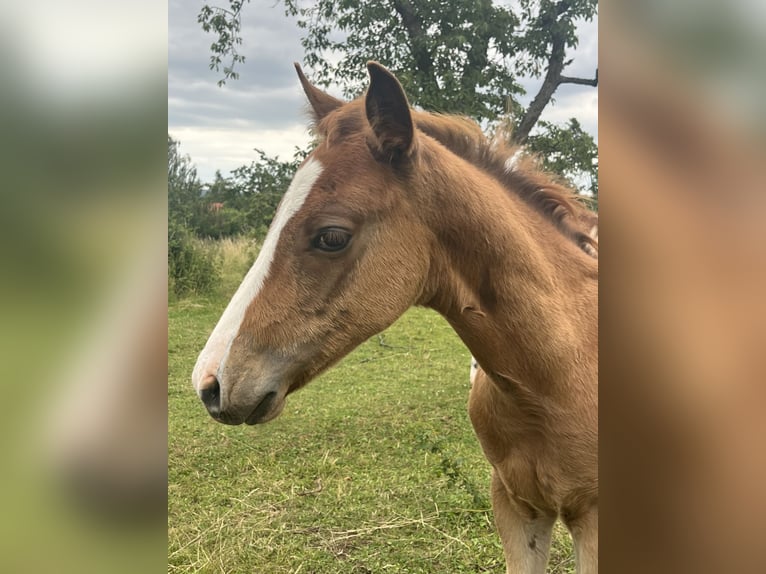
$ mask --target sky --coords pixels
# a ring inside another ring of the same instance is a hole
[[[285,16],[283,7],[274,0],[251,0],[243,10],[242,32],[243,44],[239,50],[247,59],[238,69],[240,76],[238,80],[228,80],[225,86],[217,87],[222,74],[209,69],[210,46],[215,36],[204,33],[196,19],[204,0],[170,0],[168,20],[168,133],[181,143],[181,152],[191,158],[203,183],[211,181],[217,169],[226,177],[231,170],[258,159],[254,147],[285,160],[291,159],[296,147],[304,148],[309,142],[305,99],[292,64],[303,60],[303,49],[300,43],[301,33],[294,18]],[[572,117],[577,118],[585,130],[597,138],[597,90],[589,86],[561,85],[555,95],[555,104],[547,106],[541,119],[561,123]],[[574,61],[564,71],[564,75],[592,78],[597,66],[597,20],[580,25],[578,49],[567,55]],[[529,95],[521,100],[525,105],[533,96],[542,80],[521,81]],[[329,88],[329,93],[341,97],[340,89]],[[217,4],[224,5],[226,0],[219,0]],[[304,67],[310,77],[311,70]]]

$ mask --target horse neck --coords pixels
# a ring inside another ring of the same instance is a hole
[[[421,304],[433,308],[445,316],[493,381],[500,386],[518,383],[535,387],[537,392],[578,379],[591,378],[597,368],[597,264],[555,229],[554,225],[485,173],[462,161],[452,161],[442,164],[440,174],[429,178],[430,184],[424,196],[429,198],[428,205],[421,206],[433,233],[431,268]]]

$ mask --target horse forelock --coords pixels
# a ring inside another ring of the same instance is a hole
[[[329,145],[335,145],[357,134],[362,134],[369,131],[369,126],[365,116],[364,107],[362,98],[352,101],[337,109],[323,118],[315,124],[315,130],[320,140],[326,140]]]

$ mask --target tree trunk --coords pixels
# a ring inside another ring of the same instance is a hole
[[[548,20],[547,24],[551,31],[551,50],[548,63],[548,68],[542,85],[513,133],[513,142],[519,145],[525,144],[531,130],[536,124],[545,108],[560,84],[565,83],[584,85],[597,86],[598,82],[598,76],[597,71],[594,79],[576,78],[562,75],[564,64],[566,41],[565,31],[558,25],[558,18],[570,8],[570,2],[565,0],[554,7],[553,14],[549,13],[543,16],[543,20]]]
[[[428,48],[427,33],[423,30],[422,23],[413,6],[408,0],[392,0],[392,4],[400,17],[409,37],[413,57],[417,68],[420,73],[422,79],[424,79],[432,90],[438,86],[435,74],[432,60],[432,56]]]
[[[544,109],[549,102],[560,82],[563,66],[565,42],[562,34],[554,35],[547,73],[540,89],[528,108],[521,121],[514,131],[513,136],[514,143],[521,145],[525,143],[531,130],[537,122]]]

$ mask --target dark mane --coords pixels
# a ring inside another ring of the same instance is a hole
[[[536,158],[522,151],[520,147],[508,145],[503,137],[490,139],[485,136],[476,122],[466,117],[412,110],[412,115],[416,128],[437,141],[453,153],[493,176],[508,190],[517,195],[556,227],[561,233],[589,255],[598,258],[597,227],[597,214],[587,209],[572,190],[554,181],[553,177],[540,170]],[[363,133],[367,128],[363,99],[357,99],[339,108],[322,119],[316,127],[317,133],[331,142],[344,140],[354,134]],[[507,163],[516,154],[512,168],[508,170]]]

